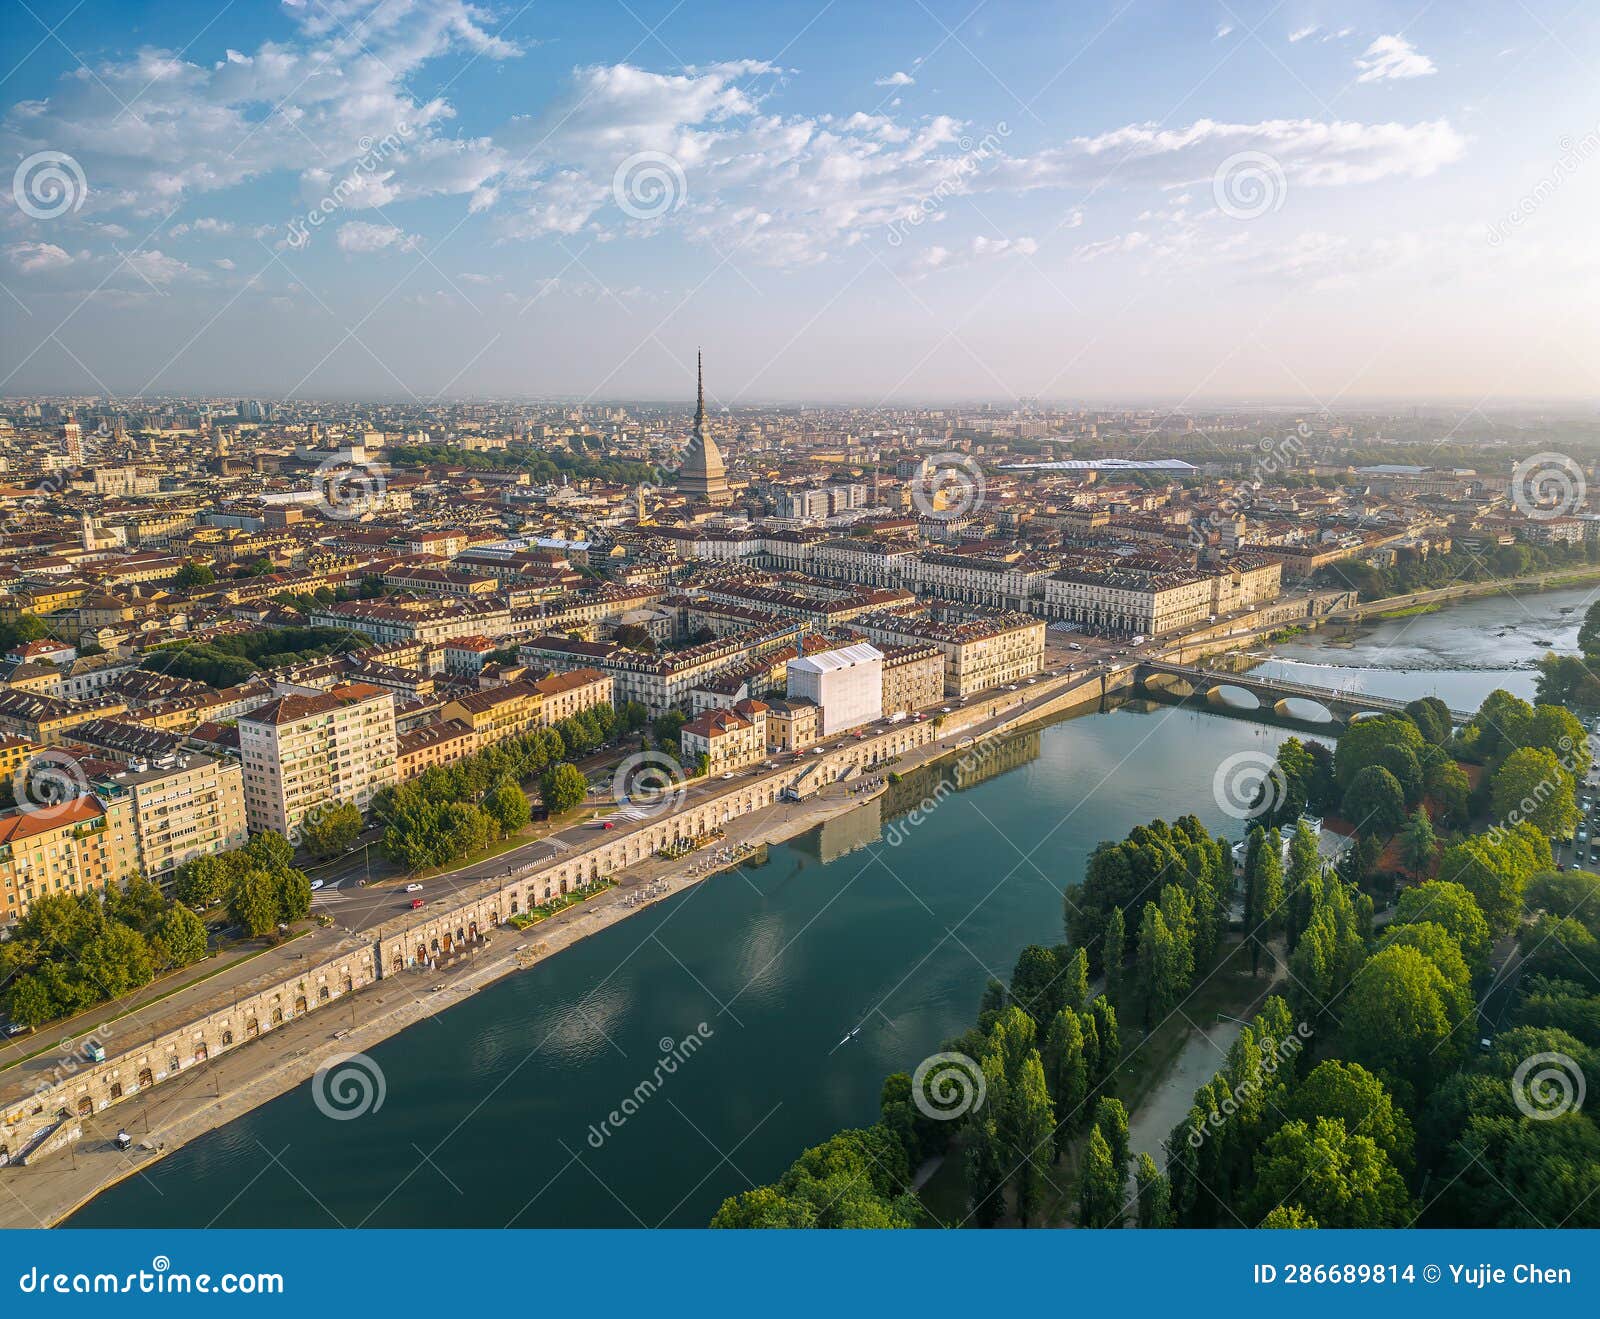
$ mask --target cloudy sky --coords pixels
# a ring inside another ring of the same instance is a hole
[[[965,0],[677,0],[493,0],[20,0],[4,9],[0,131],[15,175],[0,212],[0,391],[209,392],[261,396],[662,398],[691,392],[694,348],[703,344],[718,400],[1284,401],[1333,407],[1375,400],[1505,402],[1600,397],[1600,9],[1579,0],[1453,0],[1447,3]]]

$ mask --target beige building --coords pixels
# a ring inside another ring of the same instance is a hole
[[[886,716],[899,712],[913,713],[939,703],[944,695],[944,659],[938,648],[930,645],[891,647],[885,649],[882,667],[882,711]]]
[[[685,763],[693,765],[705,756],[708,776],[715,776],[742,768],[761,760],[766,754],[768,708],[763,702],[743,699],[730,709],[708,709],[683,726],[679,735]]]
[[[246,820],[250,832],[270,830],[289,836],[312,809],[330,801],[351,802],[365,812],[377,792],[397,781],[397,744],[392,693],[366,684],[325,691],[300,690],[280,696],[238,718],[244,778]]]
[[[821,712],[814,702],[804,699],[774,699],[768,702],[766,725],[769,750],[779,752],[802,752],[817,742],[819,737]],[[942,676],[942,660],[939,669]]]
[[[94,789],[109,800],[122,795],[131,807],[139,872],[159,883],[168,879],[176,868],[197,857],[237,849],[247,838],[242,765],[200,754],[174,755],[152,762],[132,761],[126,769],[96,781]]]
[[[1031,616],[1013,613],[999,613],[953,621],[942,621],[924,616],[872,615],[856,619],[851,626],[877,643],[926,645],[936,648],[944,659],[944,696],[961,697],[1018,681],[1041,671],[1044,650],[1045,622]]]
[[[573,670],[552,672],[534,681],[533,686],[543,695],[542,724],[549,726],[594,707],[611,704],[613,699],[613,680],[611,676],[596,669],[583,668]]]
[[[98,891],[113,883],[121,883],[139,872],[130,806],[125,800],[103,800],[91,794],[79,796],[62,804],[29,811],[15,810],[0,815],[0,918],[9,926],[21,920],[35,900],[48,894]]]
[[[544,695],[533,683],[516,682],[497,687],[477,690],[446,703],[440,711],[442,720],[459,722],[472,730],[478,750],[511,737],[521,735],[544,726],[542,714]]]

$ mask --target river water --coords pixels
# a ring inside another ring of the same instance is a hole
[[[703,1226],[725,1196],[776,1177],[801,1150],[842,1128],[872,1122],[883,1076],[914,1065],[971,1022],[987,979],[1006,978],[1022,945],[1061,941],[1061,889],[1079,877],[1093,846],[1142,822],[1192,811],[1209,827],[1237,838],[1243,827],[1224,813],[1212,790],[1218,765],[1239,751],[1271,756],[1288,731],[1193,709],[1142,705],[1080,715],[1014,738],[975,775],[946,766],[911,776],[884,799],[769,852],[765,864],[718,876],[493,986],[370,1051],[384,1081],[383,1105],[349,1121],[325,1117],[309,1083],[196,1141],[101,1196],[69,1221],[82,1226]],[[1271,662],[1302,680],[1407,697],[1433,692],[1468,710],[1496,685],[1528,695],[1541,639],[1569,648],[1589,592],[1562,592],[1515,601],[1478,601],[1376,626],[1350,641],[1299,640]],[[944,781],[951,791],[912,828],[904,812]],[[698,1034],[698,1050],[664,1068],[675,1041]]]

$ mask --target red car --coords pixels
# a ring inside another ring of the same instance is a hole
[[[421,898],[416,898],[411,901],[410,907],[413,911],[421,908],[425,905],[425,900]]]

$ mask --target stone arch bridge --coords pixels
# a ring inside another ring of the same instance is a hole
[[[1143,693],[1151,697],[1185,699],[1199,697],[1212,706],[1224,704],[1224,691],[1240,691],[1256,700],[1256,709],[1229,707],[1244,713],[1270,714],[1304,722],[1306,718],[1287,707],[1290,699],[1309,702],[1323,710],[1330,725],[1344,725],[1361,716],[1403,713],[1407,701],[1362,692],[1321,687],[1253,673],[1233,673],[1156,660],[1143,660],[1137,665],[1136,684]],[[1462,725],[1470,720],[1472,714],[1451,710],[1452,722]]]

